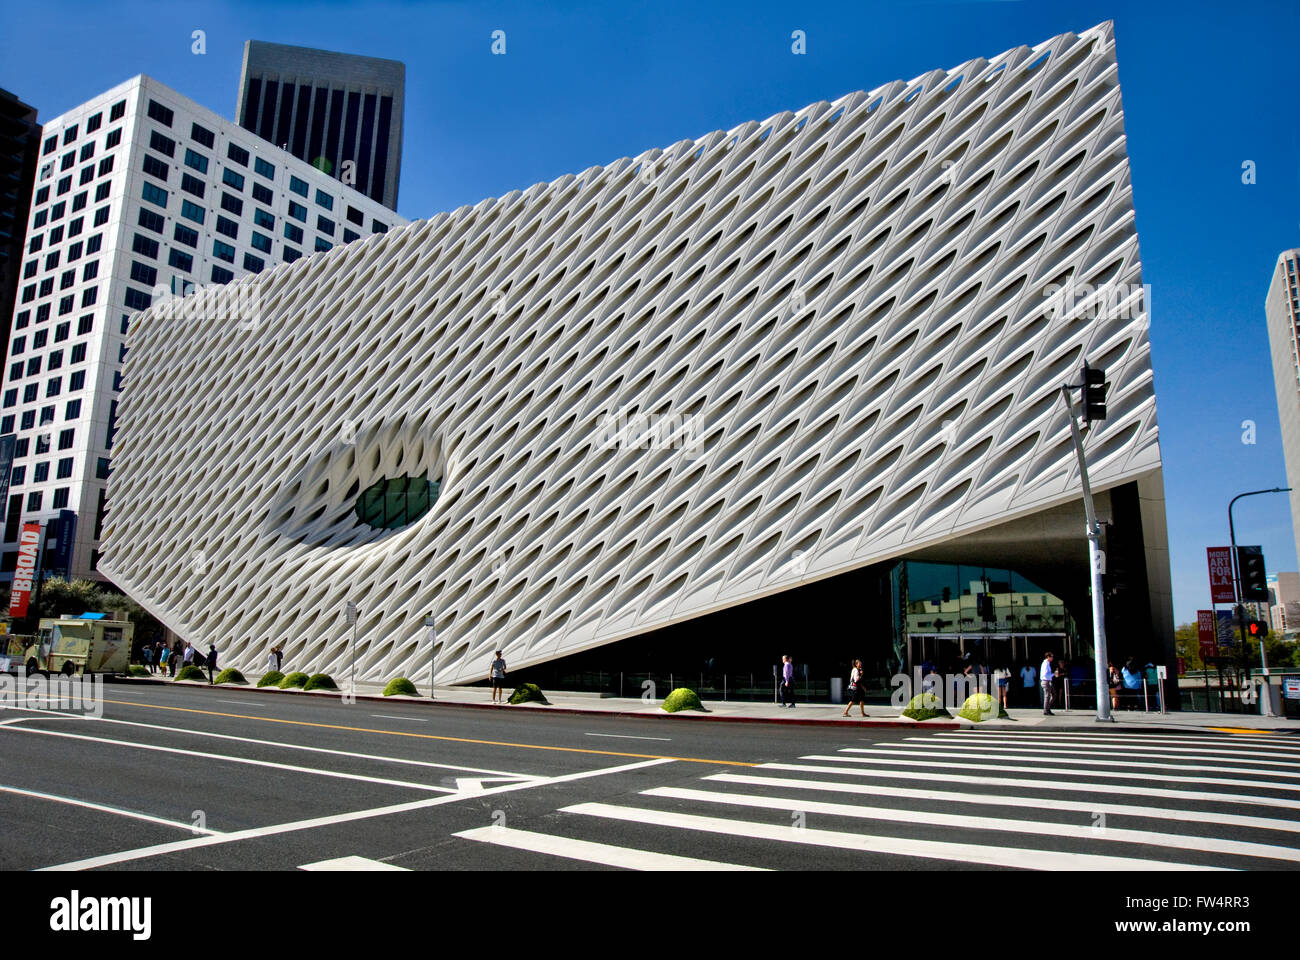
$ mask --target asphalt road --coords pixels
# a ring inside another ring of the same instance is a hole
[[[408,870],[703,869],[867,870],[964,869],[1295,869],[1300,866],[1300,737],[1199,733],[1011,733],[662,721],[398,703],[357,702],[218,689],[107,685],[102,718],[13,709],[0,710],[0,867],[5,869],[182,870],[404,869]]]

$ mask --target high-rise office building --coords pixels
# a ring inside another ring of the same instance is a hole
[[[1300,248],[1283,252],[1278,258],[1266,298],[1265,309],[1288,486],[1292,487],[1290,499],[1294,538],[1300,554],[1300,282],[1297,277],[1300,266]]]
[[[16,292],[20,281],[22,250],[36,167],[40,133],[36,109],[24,103],[8,91],[0,90],[0,357],[6,348]]]
[[[396,211],[402,147],[405,65],[395,61],[250,40],[245,45],[237,105],[237,123],[387,207]]]
[[[22,522],[46,521],[47,538],[56,524],[76,524],[74,548],[59,572],[81,577],[95,572],[119,395],[132,315],[160,298],[254,274],[406,223],[391,211],[150,78],[140,75],[43,124],[35,192],[26,228],[21,281],[0,400],[0,435],[17,434],[4,522],[0,577],[14,571]],[[178,420],[170,427],[182,434],[188,427]]]

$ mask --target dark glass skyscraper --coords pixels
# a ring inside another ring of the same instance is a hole
[[[405,65],[395,61],[250,40],[245,45],[237,108],[237,123],[395,211],[397,201],[402,143]]]
[[[23,247],[36,169],[41,129],[37,121],[37,110],[7,91],[0,89],[0,349],[6,357],[10,323],[22,266]]]

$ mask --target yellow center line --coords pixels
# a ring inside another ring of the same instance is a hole
[[[1225,727],[1208,727],[1208,729],[1218,732],[1234,734],[1263,735],[1278,735],[1280,731],[1265,729]]]
[[[247,715],[190,708],[184,708],[127,701],[104,699],[99,702],[146,708],[273,723],[441,741],[553,751],[639,759],[658,759],[697,763],[751,767],[759,766],[754,762],[611,751],[594,749],[520,743],[387,730]]]

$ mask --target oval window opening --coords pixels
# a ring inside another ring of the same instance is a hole
[[[411,524],[426,514],[437,499],[442,478],[430,482],[425,473],[417,477],[385,478],[366,488],[357,498],[355,510],[359,521],[377,529],[397,529]]]

